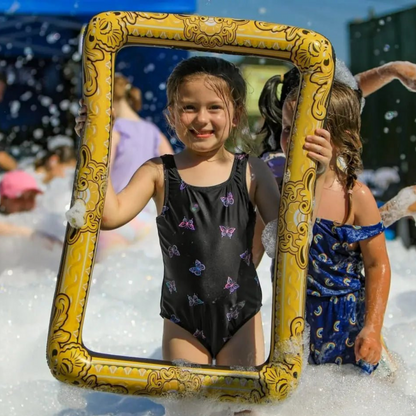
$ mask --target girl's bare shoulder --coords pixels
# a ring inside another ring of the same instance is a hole
[[[161,157],[157,157],[150,159],[144,163],[140,169],[142,169],[142,168],[147,170],[149,174],[151,174],[155,182],[159,185],[160,180],[161,181],[163,185],[164,177],[164,167],[163,162]]]
[[[366,185],[356,180],[353,190],[353,202],[355,221],[353,222],[357,225],[372,225],[378,223],[381,219],[379,211],[376,200],[371,191]]]
[[[353,198],[358,202],[362,202],[367,203],[371,201],[375,201],[375,199],[373,195],[371,190],[368,187],[368,186],[361,182],[357,180],[354,185],[353,190]]]

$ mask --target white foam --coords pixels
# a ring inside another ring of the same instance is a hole
[[[77,228],[81,228],[85,223],[86,206],[84,201],[81,199],[77,199],[69,210],[67,211],[65,215],[67,220],[71,225],[72,227]]]
[[[399,219],[405,216],[413,216],[416,222],[416,211],[411,212],[410,207],[416,204],[416,186],[411,186],[402,189],[397,195],[385,204],[381,209],[382,219],[386,227],[388,227]]]
[[[271,258],[275,258],[276,252],[277,235],[278,227],[278,220],[276,219],[266,224],[261,236],[261,240],[265,250],[266,254]]]
[[[51,376],[45,360],[45,348],[56,275],[59,265],[61,249],[57,246],[45,247],[20,238],[8,237],[0,239],[0,415],[21,416],[82,416],[113,415],[162,416],[165,412],[162,405],[170,408],[166,414],[195,415],[196,407],[200,415],[209,415],[215,410],[223,415],[248,406],[238,407],[217,403],[181,400],[174,405],[174,399],[153,401],[143,398],[121,396],[82,390],[68,389]],[[406,250],[400,241],[389,241],[388,246],[392,267],[392,288],[385,321],[387,344],[400,355],[398,380],[393,384],[371,377],[364,377],[348,366],[340,367],[333,365],[316,367],[307,365],[304,369],[299,387],[290,398],[278,405],[256,408],[256,415],[303,416],[322,416],[323,412],[332,416],[368,415],[389,416],[415,416],[416,409],[416,249]],[[130,356],[161,358],[162,320],[158,314],[162,276],[162,267],[156,232],[154,228],[146,239],[127,249],[120,249],[95,266],[83,337],[87,346],[95,351]],[[262,314],[266,336],[270,334],[272,294],[270,276],[270,259],[265,257],[259,268],[264,298]]]

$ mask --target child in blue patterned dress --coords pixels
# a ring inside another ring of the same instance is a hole
[[[326,123],[327,134],[331,136],[333,155],[329,168],[322,173],[320,182],[322,186],[320,203],[316,208],[316,219],[313,230],[313,238],[310,249],[307,288],[306,319],[310,327],[310,362],[314,364],[332,363],[357,365],[367,373],[372,373],[379,363],[383,348],[381,333],[390,285],[390,268],[380,214],[375,200],[370,190],[357,180],[357,174],[362,166],[361,158],[360,121],[361,97],[357,90],[335,80],[333,87]],[[292,124],[297,95],[297,86],[287,91],[282,110],[282,128],[280,144],[286,155],[288,151],[288,141]],[[315,160],[319,149],[306,138],[305,148]],[[365,277],[361,274],[364,267]]]
[[[284,169],[284,155],[280,147],[279,143],[281,132],[281,122],[283,103],[288,93],[299,85],[299,72],[295,67],[282,76],[276,75],[270,78],[266,83],[261,93],[259,100],[259,110],[264,122],[258,134],[259,137],[263,137],[261,158],[269,165],[280,187]],[[363,99],[397,79],[408,90],[412,92],[416,92],[416,64],[406,61],[393,61],[368,70],[353,76],[352,74],[343,62],[337,59],[336,64],[335,80],[345,83],[356,89],[361,91]],[[280,98],[277,97],[279,88],[280,86]]]

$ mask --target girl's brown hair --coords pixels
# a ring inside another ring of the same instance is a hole
[[[114,80],[114,101],[118,101],[125,98],[134,111],[139,112],[142,108],[142,96],[141,91],[139,88],[132,86],[128,79],[121,74],[117,73]]]
[[[199,76],[205,76],[210,86],[223,100],[228,99],[232,102],[234,109],[235,117],[237,121],[237,126],[230,131],[230,135],[226,142],[226,147],[232,151],[238,149],[247,152],[251,152],[253,141],[249,132],[246,108],[246,104],[247,88],[246,83],[238,67],[226,60],[214,57],[197,56],[181,61],[175,68],[171,74],[167,82],[167,106],[166,117],[169,123],[172,127],[171,118],[171,112],[177,111],[177,104],[179,100],[179,87],[185,82]]]
[[[361,103],[357,91],[335,80],[332,87],[330,102],[328,107],[325,128],[330,132],[333,145],[336,152],[337,162],[336,172],[339,179],[345,188],[348,194],[348,208],[346,217],[344,223],[348,220],[352,211],[352,192],[358,174],[362,170],[363,166],[361,155],[362,151],[362,144],[360,136],[361,123],[360,108]],[[286,100],[294,101],[297,99],[298,89],[294,89],[288,95]]]

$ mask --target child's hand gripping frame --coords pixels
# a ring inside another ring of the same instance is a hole
[[[131,12],[107,12],[95,16],[88,25],[84,38],[84,94],[88,111],[85,134],[81,146],[72,202],[84,216],[79,229],[68,226],[52,311],[47,348],[48,365],[56,378],[70,384],[97,390],[134,395],[160,395],[173,392],[219,398],[223,400],[255,403],[282,400],[297,386],[302,367],[305,293],[308,247],[316,166],[303,149],[305,137],[323,125],[334,72],[334,58],[331,44],[326,38],[308,30],[277,24],[215,17]],[[108,172],[111,125],[111,114],[115,60],[117,51],[125,45],[145,45],[220,52],[276,58],[292,62],[301,72],[301,86],[284,182],[280,211],[278,257],[274,279],[271,345],[270,359],[253,371],[234,370],[230,368],[205,366],[179,367],[167,362],[99,354],[87,349],[82,343],[82,331],[104,201]]]

